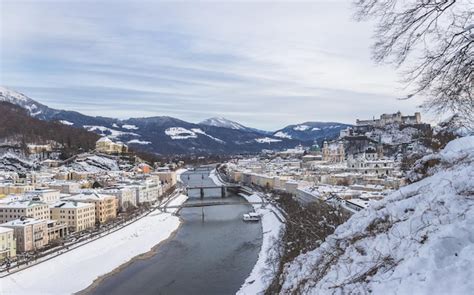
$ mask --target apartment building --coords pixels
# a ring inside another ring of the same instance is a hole
[[[60,192],[59,190],[51,189],[36,189],[27,193],[27,196],[32,199],[37,199],[43,202],[50,204],[57,202],[60,198]]]
[[[16,239],[16,247],[18,252],[25,252],[37,250],[42,248],[49,243],[48,235],[48,231],[47,220],[42,220],[33,218],[25,217],[4,223],[0,225],[2,227],[10,228],[14,230],[14,235]]]
[[[100,194],[101,193],[108,195],[112,195],[116,197],[117,197],[118,203],[118,209],[120,212],[124,212],[130,209],[137,207],[137,201],[136,192],[133,188],[129,187],[111,187],[113,188],[108,188],[100,190]]]
[[[62,201],[55,204],[50,207],[51,219],[60,221],[66,223],[69,231],[79,232],[89,228],[93,228],[96,222],[95,207],[94,203],[90,203],[73,201]]]
[[[21,201],[13,202],[5,204],[0,202],[0,223],[3,223],[21,218],[22,217],[30,217],[41,220],[46,220],[50,218],[50,213],[48,205],[44,202],[32,200],[33,201]]]
[[[95,206],[95,218],[96,224],[102,224],[106,222],[116,218],[118,209],[118,200],[115,196],[111,195],[102,194],[94,192],[92,193],[84,193],[72,196],[65,199],[65,200],[72,201],[89,203],[93,203]]]

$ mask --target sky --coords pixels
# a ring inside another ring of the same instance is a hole
[[[398,100],[406,94],[399,73],[393,66],[376,64],[370,57],[374,24],[353,21],[353,8],[350,0],[261,2],[245,1],[120,1],[65,0],[47,1],[0,0],[0,85],[19,91],[34,99],[51,107],[78,111],[86,114],[123,118],[167,115],[193,122],[216,116],[226,117],[252,127],[273,130],[292,124],[308,121],[331,121],[354,123],[357,118],[370,118],[399,110],[407,114],[419,111],[420,99]]]

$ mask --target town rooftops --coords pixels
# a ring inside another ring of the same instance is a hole
[[[71,209],[75,209],[80,208],[89,207],[93,204],[81,202],[75,201],[61,201],[50,206],[50,208],[54,208]]]
[[[87,201],[91,200],[92,201],[97,200],[101,200],[112,197],[115,198],[115,196],[111,195],[103,194],[95,192],[87,192],[79,194],[63,199],[66,200],[82,200]]]
[[[47,204],[41,201],[36,201],[36,200],[34,201],[16,201],[5,204],[4,203],[0,203],[0,207],[5,208],[27,208],[40,205],[45,205]]]

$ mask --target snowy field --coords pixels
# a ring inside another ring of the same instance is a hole
[[[275,240],[279,238],[279,235],[284,225],[279,220],[272,211],[279,213],[273,206],[267,204],[266,208],[261,208],[261,205],[257,204],[253,204],[254,210],[261,215],[262,230],[263,234],[262,246],[256,263],[252,271],[249,276],[245,281],[241,288],[237,293],[238,295],[261,294],[266,290],[274,276],[273,273],[273,266],[268,265],[268,259],[277,255],[276,250],[272,246]],[[262,202],[261,198],[256,194],[248,196],[241,194],[248,202]]]
[[[148,252],[156,245],[165,240],[179,227],[180,222],[179,218],[169,213],[163,213],[155,211],[149,215],[126,227],[97,240],[48,261],[41,263],[30,268],[0,279],[0,294],[30,295],[35,294],[71,294],[83,290],[89,286],[99,277],[108,273],[137,256]],[[188,197],[184,195],[180,195],[169,204],[177,205],[185,202]]]

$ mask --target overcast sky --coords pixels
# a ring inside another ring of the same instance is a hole
[[[404,101],[396,100],[405,94],[394,67],[377,65],[369,58],[373,24],[353,22],[350,1],[273,2],[229,1],[225,2],[191,1],[182,2],[134,1],[43,1],[1,0],[0,84],[23,93],[51,107],[74,110],[89,114],[123,118],[166,115],[193,122],[216,116],[222,116],[253,127],[268,129],[277,129],[289,124],[307,121],[336,121],[352,123],[358,118],[370,118],[386,112],[414,113],[421,102],[414,100]]]

